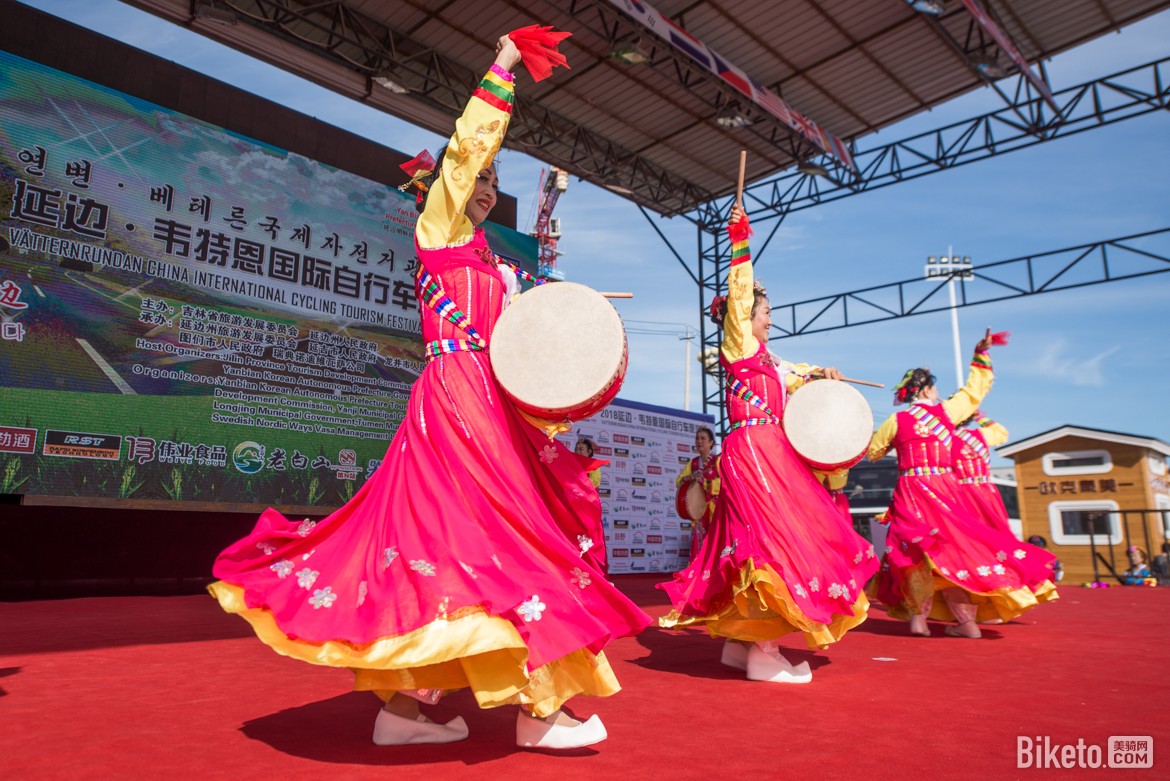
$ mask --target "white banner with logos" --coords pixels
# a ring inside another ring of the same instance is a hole
[[[609,465],[602,467],[599,491],[602,503],[609,570],[611,574],[646,572],[675,572],[689,562],[692,522],[679,518],[675,509],[675,479],[694,454],[693,445],[697,428],[714,425],[712,416],[617,399],[598,416],[575,424],[573,432],[557,437],[571,450],[582,436],[592,441],[595,457],[609,460]]]

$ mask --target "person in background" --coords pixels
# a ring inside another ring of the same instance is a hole
[[[720,489],[720,481],[718,467],[719,455],[714,453],[715,437],[713,430],[709,427],[703,426],[696,431],[694,447],[698,454],[689,461],[676,479],[676,490],[683,490],[685,485],[697,483],[702,487],[706,501],[704,512],[699,520],[692,519],[692,536],[690,548],[692,560],[696,554],[707,531],[714,512]]]

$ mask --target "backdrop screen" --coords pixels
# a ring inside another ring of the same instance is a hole
[[[421,369],[418,308],[414,295],[413,198],[394,189],[13,55],[0,51],[0,443],[0,493],[295,505],[337,505],[348,499],[376,467],[402,416],[411,385]],[[535,239],[493,225],[488,236],[497,252],[535,270]]]

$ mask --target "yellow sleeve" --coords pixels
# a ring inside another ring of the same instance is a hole
[[[746,225],[741,223],[736,226],[728,226],[731,237],[731,264],[728,276],[728,305],[723,327],[722,355],[730,363],[755,355],[759,348],[759,343],[752,333],[751,322],[751,312],[754,301],[754,277]]]
[[[455,131],[448,144],[441,171],[431,184],[424,209],[416,225],[416,239],[421,247],[431,249],[462,243],[470,238],[474,227],[464,214],[464,209],[473,192],[479,172],[489,167],[500,147],[509,122],[514,96],[513,83],[490,70],[476,89],[463,114],[456,122]]]
[[[972,359],[966,385],[942,403],[943,408],[950,420],[956,423],[967,419],[977,410],[992,386],[994,377],[990,355],[985,352],[976,352]]]
[[[783,361],[782,368],[786,370],[784,377],[787,391],[790,395],[806,383],[805,377],[816,372],[821,371],[821,367],[810,364],[804,363],[795,364]]]
[[[989,447],[997,447],[1007,442],[1009,438],[1009,432],[1005,427],[998,423],[985,418],[979,421],[980,429],[983,436]]]
[[[689,460],[683,470],[676,479],[676,488],[681,486],[685,480],[689,479],[692,472],[692,461]]]
[[[884,457],[890,448],[897,431],[897,413],[889,416],[879,427],[872,437],[867,453],[867,458],[871,461],[877,461]]]
[[[599,488],[601,484],[601,469],[596,469],[589,472],[588,475],[594,487],[595,488]]]

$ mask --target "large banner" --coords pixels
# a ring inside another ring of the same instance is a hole
[[[382,458],[421,366],[418,307],[414,295],[413,198],[381,184],[0,51],[0,493],[296,505],[337,505],[349,499]],[[495,250],[535,270],[535,240],[504,229],[489,231]]]
[[[689,562],[692,522],[679,518],[675,509],[675,479],[694,454],[695,431],[702,426],[713,426],[712,416],[687,412],[617,399],[595,418],[575,424],[574,431],[557,437],[571,450],[581,437],[593,443],[595,457],[609,460],[609,466],[602,467],[600,489],[610,574],[637,572],[674,572]]]

